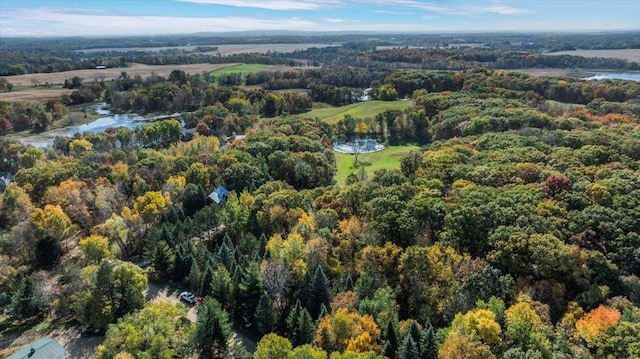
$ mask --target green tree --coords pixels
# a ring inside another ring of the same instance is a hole
[[[193,325],[187,317],[187,309],[183,304],[174,305],[168,302],[151,303],[138,312],[127,315],[119,320],[117,324],[110,326],[103,343],[99,348],[97,355],[99,359],[116,358],[118,353],[126,352],[137,358],[164,358],[187,357],[191,353],[188,340],[193,330]]]
[[[264,335],[257,345],[256,350],[253,356],[254,359],[288,359],[292,352],[293,347],[289,340],[274,333]]]
[[[200,306],[196,323],[196,327],[192,337],[191,342],[195,348],[200,358],[206,359],[219,358],[226,358],[228,350],[228,341],[231,335],[231,328],[227,312],[223,310],[219,303],[214,299],[210,297],[205,297],[203,304]]]

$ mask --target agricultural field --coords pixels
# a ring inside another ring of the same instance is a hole
[[[335,152],[337,171],[335,177],[336,181],[339,186],[344,186],[347,176],[351,173],[358,175],[363,168],[367,177],[371,179],[375,172],[382,169],[399,169],[402,158],[410,151],[420,149],[420,147],[415,145],[405,145],[401,146],[390,146],[379,152],[358,154],[358,165],[354,165],[354,155],[345,153]]]
[[[215,70],[210,73],[211,76],[220,76],[232,74],[244,74],[258,72],[262,71],[275,70],[280,67],[274,65],[252,64],[239,64],[230,66]]]
[[[561,51],[557,52],[547,53],[544,55],[551,55],[549,56],[560,55],[565,55],[580,56],[589,58],[593,58],[597,57],[602,58],[611,58],[627,60],[627,61],[640,62],[640,49],[622,49],[600,50],[586,50],[578,49],[580,50]]]
[[[133,63],[126,68],[89,69],[85,70],[79,70],[51,73],[39,73],[2,77],[15,86],[26,86],[43,85],[47,83],[54,85],[59,84],[63,84],[65,80],[77,76],[83,79],[83,82],[88,82],[105,80],[106,81],[117,78],[122,72],[126,72],[130,76],[140,75],[144,78],[154,73],[160,76],[167,77],[173,70],[181,70],[189,74],[195,74],[214,71],[227,67],[239,65],[235,63],[221,64],[198,64],[176,65],[148,65]]]
[[[342,118],[346,115],[350,115],[356,118],[360,118],[373,117],[387,110],[403,110],[411,107],[413,103],[412,101],[399,100],[397,101],[381,101],[376,100],[365,102],[338,107],[328,107],[315,109],[297,116],[305,118],[317,118],[328,123],[334,123]]]
[[[29,88],[22,90],[14,90],[10,92],[0,92],[0,101],[17,102],[39,102],[43,103],[51,99],[60,99],[61,96],[65,94],[69,94],[74,90],[68,89],[61,89],[39,88]]]

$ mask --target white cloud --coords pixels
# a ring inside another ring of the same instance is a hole
[[[0,27],[0,36],[100,36],[123,35],[174,34],[185,34],[199,32],[223,32],[265,30],[301,30],[307,28],[318,30],[316,23],[301,18],[244,16],[204,17],[141,16],[98,14],[77,9],[53,8],[39,8],[35,9],[8,9],[2,13],[2,27]]]
[[[337,1],[321,1],[279,0],[249,0],[245,1],[241,0],[179,0],[177,1],[202,4],[219,5],[256,8],[272,10],[318,10],[330,5],[335,5],[340,3]]]
[[[348,21],[349,20],[338,18],[322,18],[322,20],[327,22],[334,23],[344,23]]]

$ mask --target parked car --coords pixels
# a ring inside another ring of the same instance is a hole
[[[196,303],[197,299],[197,298],[193,293],[185,291],[179,294],[180,299],[192,305]]]

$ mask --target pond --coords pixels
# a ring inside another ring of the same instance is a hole
[[[93,109],[97,114],[105,116],[86,124],[75,126],[70,126],[62,128],[45,131],[41,133],[20,137],[19,140],[23,145],[31,145],[40,148],[49,148],[53,145],[55,137],[62,136],[72,137],[74,134],[87,132],[92,133],[97,133],[105,130],[109,128],[125,127],[131,129],[154,120],[155,119],[147,119],[137,114],[116,114],[112,115],[110,111],[105,108],[106,103],[99,103]]]
[[[360,153],[371,153],[380,151],[384,149],[384,145],[380,144],[374,139],[370,139],[357,139],[354,141],[346,142],[348,141],[335,141],[333,144],[333,149],[338,152],[351,154]]]
[[[615,72],[604,72],[600,73],[596,73],[592,76],[580,78],[583,80],[591,81],[593,80],[616,79],[635,81],[640,82],[640,73]]]

